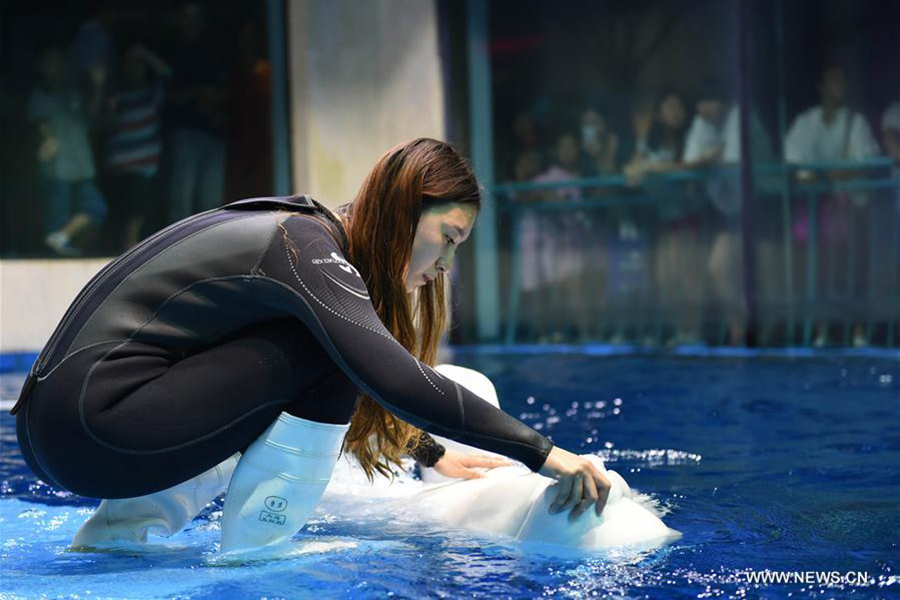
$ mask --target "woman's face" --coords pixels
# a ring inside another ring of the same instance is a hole
[[[123,70],[124,78],[128,84],[135,86],[144,85],[147,81],[148,70],[147,65],[136,46],[132,46],[126,51],[123,62]]]
[[[449,271],[452,267],[457,247],[469,237],[477,215],[475,207],[471,204],[447,203],[435,206],[423,211],[417,227],[406,277],[406,288],[408,293],[412,293],[416,288],[435,278],[442,271]]]
[[[673,129],[678,129],[684,125],[686,118],[686,111],[683,103],[679,97],[673,94],[670,94],[664,98],[659,107],[659,120],[666,126]]]
[[[576,137],[570,134],[565,134],[559,138],[557,145],[557,161],[559,166],[573,170],[577,164],[578,156],[578,143]]]

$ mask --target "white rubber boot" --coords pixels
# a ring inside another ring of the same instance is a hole
[[[120,541],[142,543],[147,541],[148,531],[164,535],[173,535],[185,527],[210,502],[225,491],[240,457],[239,452],[218,465],[191,479],[170,488],[141,497],[120,499],[103,499],[98,508],[77,532],[71,544],[72,548],[89,547],[105,543]]]
[[[322,497],[340,453],[344,438],[349,426],[315,422],[283,413],[244,453],[232,478],[224,505],[221,548],[224,552],[249,549],[285,542],[304,525]]]

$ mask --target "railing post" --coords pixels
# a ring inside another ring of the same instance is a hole
[[[796,312],[794,288],[794,268],[792,230],[793,230],[790,188],[790,169],[783,167],[781,171],[782,177],[782,192],[781,196],[783,232],[782,239],[784,258],[784,277],[787,312],[787,345],[793,342],[796,328]],[[787,132],[787,115],[785,91],[785,54],[784,11],[783,0],[777,0],[774,11],[776,34],[776,65],[778,92],[778,140],[784,140]]]
[[[846,292],[846,301],[849,308],[848,314],[844,312],[843,345],[847,346],[852,342],[851,338],[852,332],[858,322],[855,315],[857,307],[856,302],[856,259],[857,249],[856,232],[858,217],[857,207],[851,202],[848,208],[848,234]],[[877,232],[871,231],[869,236],[874,236]],[[872,308],[867,306],[867,312]]]
[[[738,76],[741,161],[740,165],[741,197],[741,256],[742,276],[741,295],[744,325],[744,343],[756,343],[756,333],[757,321],[756,316],[755,237],[753,217],[754,199],[753,162],[751,136],[751,102],[750,50],[751,40],[749,18],[749,5],[747,0],[740,0],[738,7]]]
[[[515,344],[518,325],[520,321],[519,316],[521,301],[522,271],[523,267],[520,249],[521,241],[521,217],[522,207],[512,205],[510,213],[510,221],[512,229],[510,253],[511,253],[511,271],[507,309],[507,321],[506,344]],[[534,264],[529,266],[533,268]]]
[[[288,101],[287,78],[288,69],[286,57],[287,53],[285,30],[285,7],[284,0],[268,0],[266,5],[269,47],[269,56],[272,66],[272,80],[271,119],[272,145],[273,191],[275,195],[288,195],[292,193],[290,157],[290,122],[287,105]],[[303,186],[309,182],[300,182]]]
[[[499,295],[497,253],[497,208],[493,197],[494,173],[491,72],[489,45],[489,3],[485,0],[467,0],[467,39],[469,68],[470,136],[472,163],[476,174],[484,190],[478,225],[474,231],[475,267],[476,334],[479,342],[493,341],[499,338]]]
[[[891,291],[889,301],[893,306],[888,306],[889,316],[886,323],[888,327],[886,345],[890,348],[894,346],[894,320],[900,327],[900,280],[900,245],[900,213],[900,198],[896,199],[897,214],[891,211],[892,219],[890,226],[891,233],[892,267],[889,271],[891,275]],[[893,192],[900,197],[900,185],[893,187]]]
[[[818,231],[817,230],[816,195],[815,191],[807,191],[808,215],[808,231],[806,265],[807,270],[806,277],[806,294],[804,310],[804,322],[803,341],[804,345],[809,346],[812,340],[812,333],[817,311],[814,310],[818,262],[816,252]]]

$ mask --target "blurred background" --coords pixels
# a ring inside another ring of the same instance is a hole
[[[4,361],[39,350],[80,288],[106,262],[154,232],[188,215],[245,197],[308,192],[330,207],[350,200],[372,164],[389,146],[420,135],[447,139],[471,160],[485,191],[485,207],[471,241],[461,249],[455,272],[453,344],[595,344],[628,350],[731,346],[898,348],[900,340],[900,3],[892,0],[633,0],[627,1],[437,0],[150,2],[8,0],[0,4],[0,305]]]

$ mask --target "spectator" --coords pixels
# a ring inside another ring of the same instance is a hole
[[[719,216],[707,264],[713,296],[723,306],[728,327],[730,345],[742,345],[744,326],[741,304],[741,250],[739,228],[741,193],[738,172],[707,172],[705,189]],[[687,168],[697,168],[739,164],[741,159],[740,128],[740,114],[738,106],[729,97],[727,92],[714,83],[710,83],[702,90],[696,105],[696,114],[687,135],[683,159]],[[768,137],[759,119],[751,112],[752,159],[763,163],[771,159]]]
[[[581,274],[585,222],[584,215],[579,211],[564,210],[544,212],[539,219],[536,215],[532,217],[534,230],[532,235],[522,235],[523,239],[533,239],[536,249],[537,285],[550,299],[545,305],[548,309],[551,324],[544,328],[542,341],[558,342],[568,335],[561,324],[567,321],[566,311],[574,308],[576,326],[580,334],[584,334],[585,310],[580,278]],[[535,183],[551,183],[562,184],[580,179],[581,175],[578,170],[579,150],[577,137],[570,133],[564,133],[558,137],[550,167],[533,179]],[[539,196],[545,201],[563,202],[581,199],[581,188],[561,186],[539,192]],[[574,306],[564,306],[564,298],[574,301]]]
[[[514,179],[518,182],[531,182],[541,173],[541,154],[535,149],[529,149],[524,151],[520,154],[515,162],[514,171]],[[540,191],[533,191],[516,192],[515,197],[519,202],[527,202],[539,199]]]
[[[83,251],[76,242],[85,243],[85,237],[101,225],[107,214],[106,203],[94,184],[95,168],[90,145],[83,99],[77,88],[68,79],[62,50],[56,46],[49,46],[40,50],[36,56],[35,68],[40,81],[28,100],[28,118],[37,128],[39,139],[37,155],[41,182],[45,190],[47,203],[44,242],[61,256],[79,256]]]
[[[603,282],[602,304],[603,320],[610,325],[610,344],[620,344],[639,336],[641,332],[635,329],[631,321],[636,313],[646,309],[650,288],[650,255],[647,240],[636,221],[627,216],[613,222],[615,226],[612,236],[607,236],[596,255],[600,259],[596,262],[601,269],[595,276],[588,279],[588,285],[594,280]],[[646,334],[641,342],[645,345],[655,345],[655,340]]]
[[[510,198],[523,207],[518,210],[518,241],[517,256],[520,264],[521,282],[519,291],[521,299],[520,326],[524,337],[529,338],[542,336],[546,327],[544,323],[545,313],[542,309],[541,295],[543,291],[543,273],[540,250],[546,237],[541,229],[541,220],[535,212],[529,209],[527,205],[541,201],[542,193],[539,189],[511,192]],[[516,182],[524,183],[533,182],[541,172],[541,164],[540,153],[535,149],[523,150],[515,162],[513,174]]]
[[[108,90],[111,76],[116,69],[115,45],[111,31],[114,20],[114,13],[103,0],[93,2],[95,8],[91,17],[84,21],[67,49],[67,60],[74,69],[80,84],[84,84],[87,98],[87,113],[93,126],[93,121],[100,117]]]
[[[632,119],[634,138],[634,153],[629,163],[624,170],[630,184],[636,186],[640,185],[645,175],[682,169],[681,157],[683,150],[687,114],[684,101],[680,95],[674,92],[668,92],[661,95],[655,105],[650,108],[642,106],[635,110]]]
[[[537,149],[540,142],[540,138],[538,134],[534,119],[528,111],[522,110],[517,113],[514,118],[512,124],[512,131],[514,144],[521,150],[533,149]]]
[[[539,159],[543,159],[541,143],[541,137],[538,132],[537,126],[530,112],[523,109],[516,113],[509,125],[506,135],[500,141],[501,145],[498,149],[498,157],[499,161],[498,168],[502,178],[515,178],[516,165],[519,158],[527,153],[536,153]]]
[[[818,84],[820,103],[797,116],[788,131],[784,143],[784,156],[787,163],[812,163],[842,161],[861,161],[878,155],[879,147],[864,116],[846,106],[846,76],[842,67],[831,65],[824,69]],[[818,229],[821,233],[817,250],[820,256],[836,254],[833,247],[846,244],[849,236],[849,215],[851,200],[859,207],[866,203],[866,195],[859,193],[850,196],[844,192],[820,196],[818,204]],[[803,242],[810,234],[810,223],[804,202],[796,206],[793,233],[795,240]],[[820,319],[815,325],[814,346],[819,347],[827,345],[830,339],[828,322]],[[861,325],[858,321],[854,327],[853,344],[859,346],[867,344]],[[827,178],[838,179],[855,176],[854,171],[847,169],[826,171]],[[796,173],[798,181],[808,181],[818,177],[814,171],[803,168]]]
[[[810,163],[846,160],[851,161],[864,160],[878,155],[879,148],[868,123],[863,115],[846,107],[846,74],[840,66],[829,66],[823,70],[818,86],[820,104],[805,111],[796,117],[786,135],[784,146],[785,161],[789,163]],[[813,175],[807,171],[800,171],[800,179],[807,179]]]
[[[697,343],[699,336],[703,285],[696,279],[696,265],[703,263],[700,241],[701,216],[699,204],[685,194],[673,195],[671,186],[664,182],[651,182],[654,186],[651,191],[662,199],[658,206],[659,232],[653,261],[657,295],[662,300],[664,317],[672,326],[675,332],[669,339],[669,345]],[[634,155],[624,171],[629,184],[634,187],[644,185],[645,176],[676,171],[684,169],[685,129],[687,122],[687,113],[683,99],[679,94],[670,91],[661,95],[651,111],[641,106],[633,116],[635,143]]]
[[[169,62],[173,70],[172,88],[169,94],[169,109],[165,115],[172,166],[170,180],[168,220],[172,222],[186,217],[193,213],[217,207],[223,200],[225,148],[224,133],[227,95],[226,73],[218,50],[207,37],[206,12],[201,4],[192,2],[182,5],[178,15],[178,35],[175,45],[170,49]]]
[[[582,159],[580,165],[580,171],[584,177],[614,174],[618,169],[617,159],[619,144],[618,136],[609,129],[605,117],[595,110],[589,108],[581,114],[581,141]]]
[[[640,234],[635,216],[636,209],[620,206],[603,208],[602,227],[597,219],[585,219],[587,233],[581,246],[588,260],[584,265],[582,275],[586,296],[602,314],[602,321],[612,324],[612,344],[624,341],[626,324],[614,308],[605,303],[612,302],[620,306],[636,301],[645,271],[646,255],[643,236]],[[583,177],[590,177],[614,175],[619,171],[619,151],[621,146],[619,136],[613,132],[605,116],[593,108],[588,108],[581,113],[581,153],[579,169]],[[599,197],[614,193],[615,189],[606,185],[585,189],[588,194]],[[600,335],[607,327],[601,326]]]
[[[727,94],[712,83],[705,89],[696,105],[696,113],[686,138],[683,160],[687,168],[697,168],[722,164],[735,165],[741,162],[740,114],[738,105]],[[751,156],[754,161],[768,161],[772,159],[771,141],[757,115],[751,111],[750,118],[751,146]],[[740,207],[739,198],[714,198],[718,207],[723,213],[732,214],[738,211]]]
[[[578,169],[579,161],[579,148],[576,136],[570,133],[563,133],[557,140],[550,167],[536,177],[535,183],[563,183],[577,180],[581,177]],[[544,198],[550,200],[577,200],[581,198],[581,190],[577,187],[560,187],[543,192]]]
[[[141,44],[132,44],[127,49],[123,58],[120,89],[111,96],[109,104],[106,168],[108,172],[107,191],[113,201],[113,220],[118,226],[124,220],[123,237],[118,252],[131,247],[141,238],[141,226],[158,201],[157,178],[162,153],[161,120],[166,85],[172,75],[171,68],[158,56]]]

